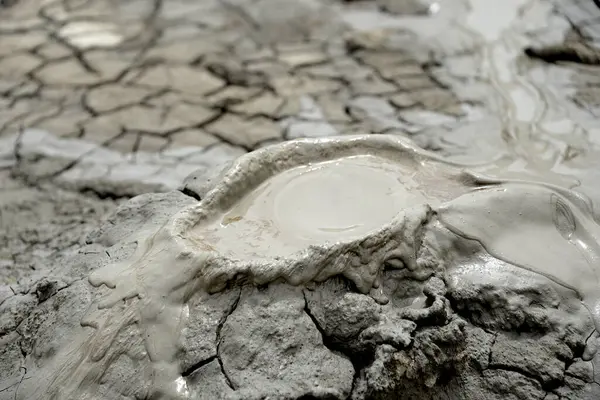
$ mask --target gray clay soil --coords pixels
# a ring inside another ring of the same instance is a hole
[[[576,176],[579,191],[597,206],[600,196],[600,11],[593,0],[487,2],[482,0],[410,1],[265,0],[191,1],[184,0],[74,1],[0,0],[0,400],[134,400],[161,398],[155,390],[156,358],[144,337],[142,318],[115,331],[86,325],[88,314],[111,289],[90,285],[89,276],[104,267],[134,259],[140,232],[155,231],[181,210],[198,203],[223,177],[224,166],[245,153],[291,139],[365,133],[400,135],[453,162],[479,163],[497,160],[497,170],[526,172],[562,183]],[[525,400],[595,400],[600,398],[600,362],[594,322],[579,298],[547,277],[486,256],[478,243],[444,243],[451,251],[421,275],[392,264],[381,268],[379,292],[388,302],[360,292],[352,281],[338,275],[323,282],[294,285],[280,281],[254,285],[251,278],[232,280],[215,292],[196,290],[187,299],[187,320],[177,331],[178,399]],[[108,332],[97,352],[81,359],[97,362],[84,375],[72,374],[83,390],[62,395],[60,368],[56,364],[81,333]],[[124,311],[138,299],[123,300]]]
[[[9,171],[0,171],[0,282],[5,288],[16,285],[25,278],[32,276],[43,276],[48,267],[48,261],[59,252],[75,249],[82,245],[85,235],[94,228],[108,212],[115,208],[116,202],[109,199],[101,200],[92,194],[84,195],[64,190],[51,185],[32,186],[12,177]]]
[[[563,298],[552,282],[538,275],[518,273],[514,267],[485,265],[485,271],[440,271],[420,281],[404,270],[385,270],[382,287],[391,302],[381,306],[370,297],[359,293],[345,280],[337,278],[305,288],[281,284],[262,286],[237,285],[214,295],[198,294],[189,301],[189,319],[182,333],[179,362],[191,399],[267,399],[346,399],[596,399],[600,394],[592,363],[584,361],[590,321],[579,318],[578,305]],[[88,236],[84,246],[47,259],[54,271],[35,283],[15,286],[1,294],[3,347],[0,372],[4,385],[0,394],[3,399],[19,398],[19,387],[38,385],[29,374],[50,359],[64,344],[64,339],[77,329],[96,292],[87,282],[88,273],[105,264],[128,258],[136,246],[127,239],[135,232],[164,222],[172,213],[197,200],[177,192],[144,195],[120,206]],[[139,399],[148,397],[148,375],[144,373],[146,353],[134,325],[119,333],[116,342],[128,344],[130,351],[109,366],[102,381],[86,399]],[[117,395],[115,386],[128,388]]]

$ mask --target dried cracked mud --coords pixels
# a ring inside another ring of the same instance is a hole
[[[598,340],[600,233],[598,225],[600,120],[600,9],[593,0],[542,1],[514,0],[494,4],[481,0],[422,1],[246,0],[193,1],[9,0],[0,4],[0,399],[539,399],[600,399]]]

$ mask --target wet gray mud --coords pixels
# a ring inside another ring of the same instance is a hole
[[[48,255],[45,277],[33,276],[0,288],[0,399],[353,399],[600,399],[600,249],[598,151],[600,128],[596,114],[592,56],[559,56],[559,46],[593,51],[596,45],[587,4],[516,0],[499,3],[455,1],[443,2],[410,1],[400,4],[391,1],[327,3],[340,26],[319,24],[317,3],[298,6],[313,25],[326,32],[344,26],[344,55],[371,69],[388,85],[415,84],[406,92],[349,95],[345,110],[365,132],[353,136],[323,121],[323,109],[305,98],[300,114],[281,121],[290,140],[300,131],[318,128],[329,133],[262,147],[217,167],[191,174],[177,191],[139,196],[122,204],[92,231],[85,229],[81,243]],[[224,5],[255,28],[253,40],[268,42],[309,35],[300,25],[288,25],[288,10],[258,15],[237,0]],[[20,137],[16,174],[35,181],[45,151],[27,154],[29,139]],[[277,82],[266,75],[237,73],[207,58],[207,72],[230,82]],[[389,55],[399,52],[418,63],[414,78],[395,74]],[[438,88],[432,94],[418,86],[424,75]],[[312,67],[328,63],[309,53]],[[270,88],[275,97],[286,91],[276,85]],[[228,117],[226,106],[212,124]],[[104,32],[103,41],[118,40]],[[435,108],[433,98],[447,103]],[[68,143],[44,137],[47,143]],[[300,62],[292,52],[287,61]]]

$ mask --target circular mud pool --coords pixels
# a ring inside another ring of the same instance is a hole
[[[421,188],[421,173],[417,170],[385,158],[368,155],[357,155],[295,167],[271,177],[241,199],[229,210],[211,223],[197,225],[194,229],[194,237],[221,253],[233,258],[253,258],[280,257],[301,251],[309,246],[356,240],[380,229],[391,221],[402,210],[437,200]]]

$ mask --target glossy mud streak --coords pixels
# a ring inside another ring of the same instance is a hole
[[[466,238],[478,241],[489,254],[508,263],[543,275],[560,285],[573,291],[584,303],[592,315],[596,328],[600,327],[600,226],[596,223],[590,206],[582,200],[580,195],[534,183],[506,183],[476,190],[440,207],[438,214],[439,220],[453,232]]]
[[[470,0],[471,9],[466,18],[466,28],[481,46],[478,56],[482,77],[489,87],[492,112],[501,121],[502,135],[511,156],[516,164],[525,164],[527,170],[542,173],[553,169],[567,157],[562,143],[567,136],[577,136],[582,129],[568,114],[564,102],[559,101],[548,87],[536,83],[522,61],[522,52],[531,40],[522,27],[520,20],[525,15],[546,15],[549,19],[552,12],[552,4],[527,0],[512,0],[504,2],[494,12],[490,12],[489,3],[481,0]]]
[[[152,363],[152,396],[168,399],[187,399],[190,395],[177,360],[178,341],[188,313],[187,302],[196,291],[216,292],[241,279],[259,285],[281,280],[297,285],[323,281],[337,275],[347,277],[362,293],[370,293],[383,304],[388,300],[377,293],[384,264],[394,261],[417,273],[428,262],[419,258],[425,230],[430,222],[437,218],[457,235],[479,241],[494,256],[547,277],[577,294],[598,321],[596,301],[598,290],[598,243],[600,229],[594,222],[588,202],[568,190],[546,184],[505,181],[491,185],[455,165],[449,164],[397,137],[382,135],[294,141],[266,148],[242,157],[202,202],[182,210],[156,232],[141,235],[136,253],[131,260],[97,270],[88,279],[94,287],[107,286],[106,295],[95,303],[69,347],[57,354],[52,363],[40,368],[34,385],[25,385],[18,395],[23,399],[93,399],[95,386],[111,362],[129,350],[128,344],[115,341],[117,334],[130,325],[136,324],[144,339],[147,355]],[[314,197],[329,190],[336,201],[326,214],[310,203]],[[359,189],[364,184],[376,193],[373,202],[361,202]],[[365,208],[354,214],[348,211],[348,201]],[[298,210],[302,218],[294,219],[292,210]],[[330,235],[337,229],[340,236]]]

